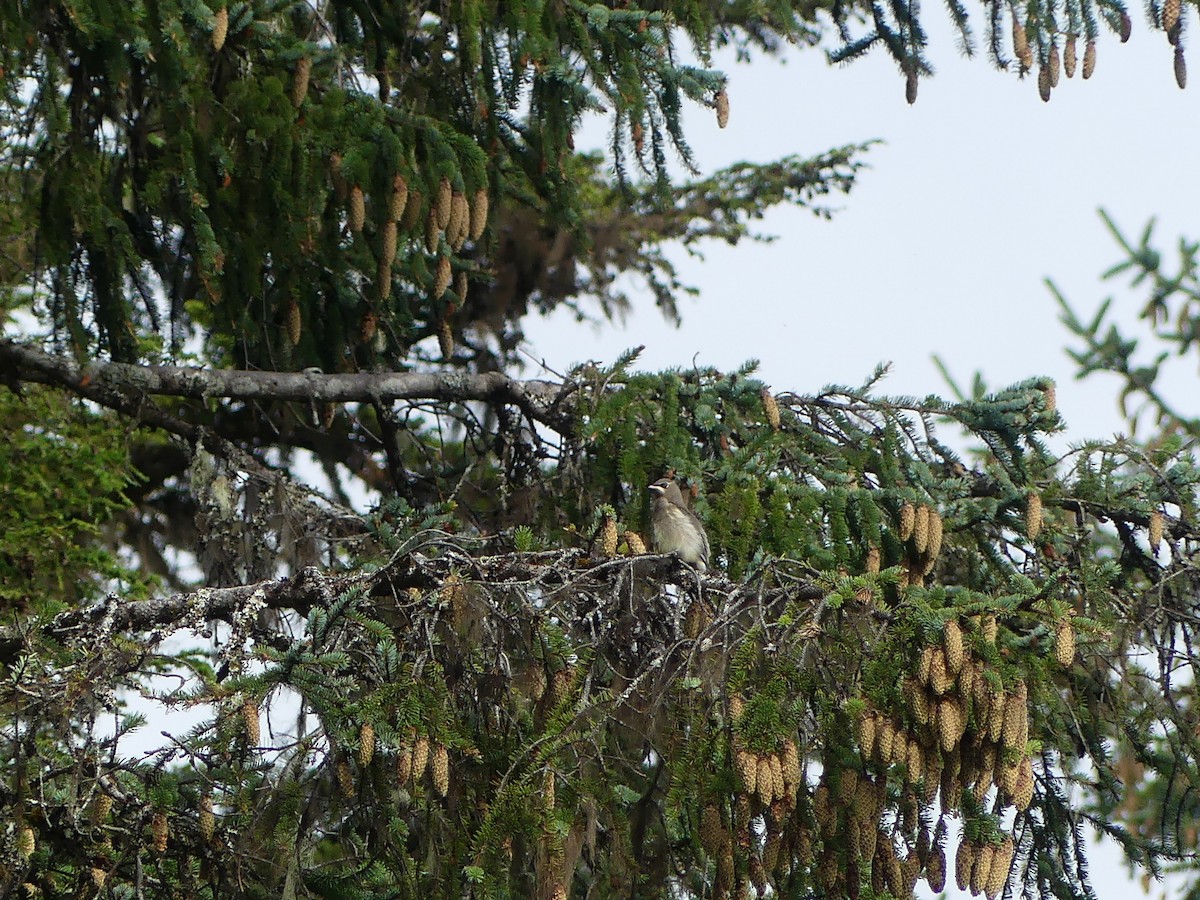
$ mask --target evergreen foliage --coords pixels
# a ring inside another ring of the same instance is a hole
[[[1063,427],[1048,379],[941,399],[885,396],[882,367],[860,386],[778,394],[744,368],[636,371],[637,351],[542,382],[512,380],[522,316],[567,304],[582,315],[618,316],[629,304],[617,276],[639,272],[668,318],[684,291],[666,248],[744,239],[767,207],[788,202],[827,216],[826,197],[853,187],[865,145],[671,180],[670,153],[692,164],[680,115],[688,102],[729,114],[725,77],[710,66],[712,49],[732,44],[744,55],[818,42],[831,15],[850,58],[880,45],[899,62],[910,96],[928,67],[916,4],[459,2],[418,4],[76,0],[0,6],[1,169],[0,278],[5,324],[0,454],[0,895],[59,897],[911,897],[918,880],[988,895],[1089,897],[1084,837],[1100,828],[1149,872],[1191,858],[1195,836],[1194,558],[1197,481],[1191,420],[1167,406],[1127,338],[1068,314],[1086,371],[1115,370],[1161,414],[1154,440],[1087,441],[1058,457],[1047,440]],[[1129,21],[1115,4],[1039,3],[985,9],[993,60],[1008,27],[1022,68],[1048,65],[1057,38],[1095,40],[1099,18],[1126,33]],[[714,566],[703,577],[675,557],[645,552],[651,482],[668,472],[680,479],[709,532]],[[1127,265],[1153,285],[1152,322],[1170,313],[1182,351],[1194,343],[1195,247],[1182,243],[1180,274],[1166,274],[1146,235]],[[606,156],[574,152],[573,135],[593,112],[613,126]],[[1152,12],[1178,45],[1182,33],[1165,6]],[[970,11],[951,3],[965,42]]]

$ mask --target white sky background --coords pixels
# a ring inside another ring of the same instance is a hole
[[[1158,247],[1171,270],[1178,237],[1200,238],[1200,55],[1192,60],[1192,90],[1176,88],[1166,36],[1149,28],[1136,8],[1132,38],[1124,45],[1104,31],[1092,79],[1061,79],[1048,104],[1039,99],[1035,80],[996,71],[986,57],[979,28],[975,59],[961,58],[946,13],[934,6],[925,14],[936,76],[922,80],[918,102],[909,108],[897,66],[880,50],[845,67],[831,68],[818,49],[790,53],[785,64],[763,58],[738,66],[729,54],[717,62],[730,76],[731,119],[722,132],[710,109],[688,108],[685,129],[704,175],[740,160],[764,162],[794,153],[810,157],[836,146],[880,137],[852,194],[827,201],[841,210],[830,222],[798,209],[775,209],[756,230],[779,236],[773,244],[710,245],[703,264],[674,253],[686,282],[702,289],[699,298],[682,300],[679,330],[662,320],[648,291],[633,286],[634,309],[624,326],[581,327],[569,311],[525,321],[531,354],[559,370],[589,358],[611,363],[623,349],[645,344],[639,367],[649,370],[705,363],[730,370],[749,358],[761,359],[759,375],[776,389],[814,394],[828,383],[858,385],[881,360],[895,363],[881,390],[891,394],[950,394],[931,359],[938,353],[964,388],[978,369],[993,390],[1035,375],[1054,376],[1068,441],[1107,436],[1122,428],[1115,376],[1094,376],[1080,383],[1063,347],[1078,344],[1058,321],[1059,310],[1042,279],[1051,277],[1085,320],[1110,293],[1117,298],[1113,308],[1129,334],[1141,333],[1135,319],[1147,295],[1098,276],[1123,257],[1096,212],[1103,206],[1130,240],[1155,216]],[[1112,845],[1093,852],[1092,880],[1100,900],[1143,896]],[[1164,392],[1186,413],[1199,414],[1194,356],[1179,364]],[[1173,878],[1150,894],[1170,897],[1179,884]],[[593,141],[602,147],[606,132],[597,125]]]

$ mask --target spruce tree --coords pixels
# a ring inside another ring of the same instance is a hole
[[[1060,459],[1045,444],[1063,425],[1047,378],[951,399],[885,396],[879,369],[863,384],[790,394],[742,370],[637,371],[635,352],[542,381],[518,377],[522,318],[562,306],[609,318],[629,307],[617,276],[640,272],[667,317],[685,290],[664,248],[743,239],[767,207],[789,202],[826,215],[825,196],[852,189],[866,146],[671,179],[671,156],[693,166],[680,115],[692,103],[730,124],[731,99],[710,54],[730,43],[748,57],[819,40],[832,21],[844,60],[878,47],[897,61],[910,100],[929,68],[916,4],[472,2],[405,4],[82,0],[0,6],[4,208],[0,215],[4,447],[0,448],[0,668],[0,893],[6,896],[375,897],[911,896],[918,880],[989,895],[1088,896],[1084,834],[1099,827],[1150,871],[1194,852],[1194,724],[1191,590],[1197,468],[1183,440],[1087,442]],[[1048,74],[1060,51],[1090,74],[1101,20],[1126,37],[1130,20],[1117,4],[1086,2],[988,6],[979,11],[995,63]],[[647,549],[650,482],[667,473],[686,486],[713,545],[709,574]],[[606,155],[575,152],[573,138],[589,114],[612,123]],[[1178,8],[1153,10],[1183,59]],[[968,10],[949,8],[969,43]]]

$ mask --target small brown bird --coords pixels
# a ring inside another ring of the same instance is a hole
[[[654,498],[651,513],[651,535],[654,548],[658,553],[676,553],[685,561],[695,566],[702,572],[706,571],[710,551],[708,539],[703,525],[700,520],[686,505],[679,487],[673,479],[661,478],[648,487]]]

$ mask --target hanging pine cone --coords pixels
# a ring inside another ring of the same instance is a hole
[[[113,803],[112,799],[109,795],[102,793],[97,793],[92,804],[90,817],[93,825],[99,825],[103,824],[107,821],[112,809]]]
[[[225,6],[215,11],[213,27],[211,34],[211,42],[214,51],[220,51],[225,44],[228,32],[228,10]]]
[[[470,209],[469,220],[469,236],[471,240],[476,241],[481,237],[487,225],[489,202],[489,196],[487,188],[480,188],[473,196]]]
[[[358,759],[360,767],[366,769],[371,763],[375,754],[376,742],[376,736],[375,727],[369,722],[365,722],[360,729],[360,737]]]
[[[339,789],[343,797],[350,798],[354,796],[354,783],[353,774],[349,762],[344,758],[340,758],[335,767],[336,778],[338,783]]]
[[[390,200],[390,218],[395,222],[399,223],[403,218],[408,200],[408,183],[402,174],[398,173],[393,176],[393,190]]]
[[[439,742],[434,749],[430,761],[431,780],[437,795],[443,798],[447,796],[449,787],[449,769],[448,750],[445,745]]]
[[[1041,497],[1035,491],[1031,491],[1026,495],[1024,517],[1025,533],[1030,540],[1035,540],[1040,533],[1043,523],[1043,511]]]
[[[1156,510],[1149,516],[1148,531],[1148,537],[1149,545],[1153,553],[1157,555],[1160,545],[1164,539],[1165,531],[1165,519],[1164,514],[1160,511]]]
[[[453,190],[449,179],[443,175],[439,182],[434,208],[437,224],[440,229],[446,229],[450,220]]]
[[[1014,54],[1017,58],[1022,70],[1026,71],[1032,68],[1033,56],[1024,24],[1014,17],[1012,29],[1013,45]]]
[[[261,736],[259,712],[256,704],[251,699],[246,699],[243,703],[241,709],[245,737],[247,746],[253,748],[259,746]]]
[[[1077,58],[1076,39],[1074,35],[1068,35],[1064,47],[1063,60],[1064,72],[1068,78],[1073,78],[1076,70],[1077,62]],[[1047,406],[1048,411],[1052,409],[1048,404]]]
[[[351,231],[356,234],[362,231],[365,221],[365,197],[361,186],[356,184],[350,190],[348,206],[348,220]]]
[[[215,816],[213,810],[213,803],[211,795],[205,794],[200,799],[197,824],[199,833],[205,843],[211,843],[215,832]]]
[[[912,535],[914,530],[916,517],[916,510],[912,503],[906,502],[902,505],[899,516],[898,531],[899,540],[903,542],[908,540]]]
[[[768,388],[764,387],[761,392],[761,396],[766,420],[773,431],[778,432],[781,430],[781,418],[779,405],[774,396]]]
[[[1076,652],[1075,630],[1069,616],[1064,616],[1059,621],[1056,628],[1054,643],[1054,652],[1056,660],[1061,667],[1066,668],[1070,667],[1074,661]]]
[[[428,764],[430,747],[428,736],[422,735],[414,742],[412,757],[412,776],[414,781],[419,781],[424,775]]]
[[[453,274],[451,262],[449,256],[443,256],[439,258],[435,275],[435,281],[432,295],[435,300],[441,298],[448,288],[452,280]]]
[[[728,96],[726,91],[723,87],[715,96],[714,101],[714,106],[716,113],[719,128],[724,129],[728,124],[730,112],[730,105]]]
[[[312,61],[309,57],[302,57],[296,62],[291,88],[291,100],[293,107],[298,109],[303,103],[308,91],[311,73]]]
[[[1094,71],[1096,63],[1096,45],[1094,40],[1088,40],[1085,45],[1085,49],[1082,66],[1082,76],[1085,80],[1090,78]]]
[[[155,852],[160,854],[164,853],[167,847],[169,832],[169,828],[167,816],[165,812],[159,811],[154,814],[151,824],[152,840],[151,847]]]

